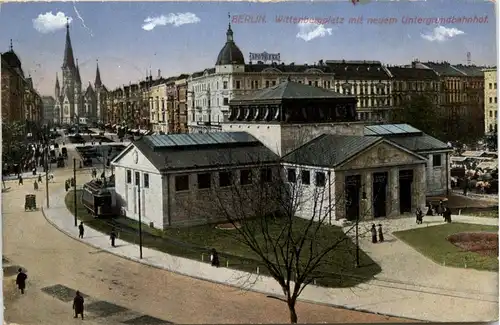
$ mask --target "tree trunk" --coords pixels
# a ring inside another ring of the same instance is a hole
[[[298,320],[297,314],[295,308],[295,304],[296,303],[288,301],[288,306],[290,314],[290,322],[291,324],[295,324],[299,321]]]

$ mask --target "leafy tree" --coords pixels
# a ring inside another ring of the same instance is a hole
[[[21,122],[2,122],[2,158],[4,163],[11,164],[20,164],[26,154],[27,150],[26,137],[26,125]]]
[[[407,123],[428,134],[443,140],[446,138],[445,130],[443,124],[444,120],[440,114],[438,108],[428,96],[419,94],[417,95],[409,95],[409,98],[404,99],[400,107],[395,110],[392,117],[392,121],[395,123]]]

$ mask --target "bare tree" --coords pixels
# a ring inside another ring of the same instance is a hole
[[[224,186],[211,187],[211,206],[204,205],[202,209],[208,215],[214,216],[231,224],[236,229],[228,233],[249,250],[264,265],[271,277],[277,281],[283,292],[289,311],[291,323],[297,323],[298,317],[296,310],[297,300],[307,286],[329,275],[323,271],[329,268],[342,269],[343,265],[336,265],[335,252],[344,248],[343,244],[350,239],[346,236],[325,240],[325,232],[332,224],[337,208],[345,209],[346,198],[344,194],[343,180],[336,180],[328,168],[319,168],[313,169],[285,163],[279,158],[271,159],[255,153],[248,153],[241,165],[237,163],[242,156],[224,153],[224,157],[220,156],[216,163],[220,166],[226,166],[218,180],[220,185],[223,176]],[[325,152],[312,152],[306,154],[323,155],[330,149],[325,147]],[[354,260],[343,262],[353,266]],[[231,169],[230,164],[238,167]],[[354,224],[348,231],[354,230]],[[364,215],[364,211],[359,212]]]

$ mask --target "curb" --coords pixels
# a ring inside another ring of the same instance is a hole
[[[62,229],[49,219],[46,215],[44,206],[41,207],[42,214],[49,224],[62,233],[74,240],[96,249],[99,249],[118,257],[150,267],[173,273],[195,279],[207,282],[218,284],[245,291],[249,291],[259,293],[264,295],[268,298],[283,300],[283,297],[277,296],[261,290],[253,289],[246,289],[236,285],[223,282],[211,279],[204,278],[178,271],[171,270],[155,265],[149,264],[137,258],[134,258],[111,251],[103,249],[102,247],[95,245],[79,239],[70,232]],[[301,299],[299,296],[298,301],[341,309],[366,313],[410,320],[421,322],[435,322],[433,321],[429,321],[390,314],[374,312],[361,308],[356,308],[322,302],[319,302],[306,299]]]

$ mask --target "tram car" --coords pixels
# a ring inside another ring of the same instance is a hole
[[[84,184],[83,188],[82,203],[85,207],[89,213],[93,214],[96,218],[108,218],[116,215],[115,206],[116,206],[114,190],[113,188],[105,187],[98,181],[93,180],[91,182]]]

